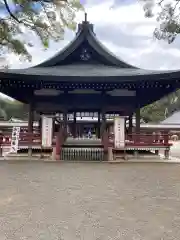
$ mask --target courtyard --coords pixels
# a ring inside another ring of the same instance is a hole
[[[175,239],[179,239],[180,233],[180,165],[176,164],[156,163],[142,163],[116,164],[112,165],[104,163],[36,163],[29,162],[23,163],[19,162],[13,163],[1,162],[0,167],[0,240],[65,240],[77,240],[75,239],[98,240],[122,239],[133,240],[158,240],[163,239],[168,240]]]

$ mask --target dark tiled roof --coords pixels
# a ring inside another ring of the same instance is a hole
[[[84,64],[78,65],[69,65],[53,67],[41,67],[22,69],[15,69],[1,70],[0,73],[10,74],[17,75],[15,74],[34,76],[32,75],[39,76],[62,76],[69,77],[67,76],[86,77],[94,77],[92,76],[99,77],[124,77],[135,76],[133,77],[140,76],[146,77],[151,76],[156,76],[168,78],[171,77],[179,77],[180,75],[180,71],[157,71],[138,69],[133,69],[119,68],[115,66],[95,65]]]
[[[58,65],[64,65],[70,55],[74,53],[78,56],[80,56],[83,49],[87,50],[90,53],[95,51],[97,55],[95,57],[97,61],[100,57],[103,62],[110,66],[118,66],[122,68],[128,68],[137,69],[137,67],[131,65],[125,62],[116,56],[111,52],[104,46],[101,43],[97,38],[93,30],[93,24],[91,24],[87,21],[85,21],[80,24],[79,25],[79,29],[75,37],[66,47],[59,51],[56,55],[42,63],[36,66],[39,67],[46,67]],[[68,61],[69,63],[73,63],[74,61],[71,57]]]
[[[0,71],[0,79],[12,79],[33,80],[52,81],[96,81],[111,81],[115,80],[116,82],[137,81],[146,81],[173,80],[171,81],[180,79],[180,71],[157,71],[140,69],[130,65],[126,63],[119,59],[106,49],[98,40],[94,34],[92,24],[86,21],[79,25],[79,30],[75,38],[68,46],[58,53],[52,58],[34,67],[26,69],[9,69]],[[81,59],[80,60],[83,49],[88,51],[92,57],[92,59],[85,61]],[[96,63],[93,63],[95,59]]]

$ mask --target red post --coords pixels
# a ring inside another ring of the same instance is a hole
[[[61,146],[61,137],[62,133],[61,135],[61,130],[57,133],[56,138],[56,160],[60,160]]]
[[[3,149],[1,148],[3,148],[2,144],[3,146],[3,136],[1,132],[0,135],[0,155],[1,157],[3,153]]]
[[[168,145],[169,143],[169,137],[168,132],[165,132],[164,135],[164,145]]]
[[[107,131],[104,131],[102,140],[104,148],[104,151],[108,151],[109,143],[109,136]]]

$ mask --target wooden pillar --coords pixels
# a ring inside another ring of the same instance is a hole
[[[140,132],[140,107],[138,104],[138,107],[136,109],[136,134],[139,134]]]
[[[103,134],[106,129],[106,115],[104,110],[102,111],[102,115],[101,128],[101,138]]]
[[[55,156],[56,160],[60,160],[61,150],[62,137],[62,133],[61,135],[62,131],[60,124],[59,127],[56,137],[56,145],[55,149],[57,150],[55,150],[56,158]]]
[[[41,137],[42,134],[42,117],[40,113],[39,122],[38,120],[39,124],[39,131]]]
[[[169,136],[167,131],[165,131],[164,134],[164,144],[166,147],[165,152],[164,150],[164,155],[165,159],[169,160],[167,159],[169,159],[170,148],[166,146],[170,145],[169,144]]]
[[[130,134],[132,134],[133,123],[132,119],[133,121],[133,115],[130,115],[128,119],[129,120],[129,124],[128,129],[129,127],[128,132]]]
[[[98,112],[98,118],[97,131],[97,136],[100,140],[101,136],[101,125],[100,112]]]
[[[66,109],[63,113],[63,125],[65,137],[67,137],[68,123],[67,115],[67,111]]]
[[[0,155],[2,158],[3,152],[3,145],[2,147],[3,141],[3,135],[1,130],[0,133]]]
[[[169,160],[169,154],[170,150],[168,149],[167,148],[164,152],[164,158],[167,160]]]
[[[101,130],[101,136],[102,142],[104,149],[104,161],[107,161],[108,159],[108,147],[109,143],[108,140],[109,142],[108,133],[106,131],[106,113],[103,109],[102,111],[102,115]]]
[[[31,102],[29,105],[28,123],[28,134],[29,138],[28,149],[28,157],[32,158],[30,157],[32,157],[32,152],[33,136],[33,120],[34,116],[33,112],[34,108],[33,110],[33,105]]]
[[[155,155],[159,155],[159,150],[155,150]]]
[[[43,158],[43,152],[42,139],[42,115],[43,114],[39,113],[39,118],[38,122],[39,126],[38,127],[40,138],[41,150],[40,154],[40,158]]]
[[[136,109],[136,126],[135,131],[136,135],[134,140],[136,145],[138,145],[140,141],[140,135],[139,137],[140,131],[140,106],[138,105]],[[138,151],[135,150],[134,152],[135,158],[138,158]]]
[[[73,137],[76,138],[77,138],[77,125],[76,116],[76,112],[74,112],[73,117]]]
[[[81,138],[82,136],[82,132],[81,127],[82,127],[81,123],[77,123],[78,133],[78,138]]]

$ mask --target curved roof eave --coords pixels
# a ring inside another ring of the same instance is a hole
[[[176,70],[172,71],[169,70],[165,71],[160,70],[155,71],[139,69],[131,69],[133,70],[127,69],[118,68],[115,66],[102,66],[104,65],[97,66],[94,70],[93,65],[83,65],[73,66],[69,65],[71,66],[53,67],[46,68],[42,67],[38,67],[23,69],[0,69],[0,80],[9,79],[16,79],[19,77],[20,80],[24,75],[26,79],[34,76],[57,77],[63,77],[61,78],[67,77],[70,81],[70,78],[74,78],[78,77],[83,81],[89,77],[92,81],[92,77],[97,77],[101,82],[101,77],[105,82],[105,79],[112,78],[116,81],[130,82],[138,79],[139,80],[149,81],[153,82],[158,80],[162,81],[171,80],[172,83],[179,83],[180,75],[180,70]]]
[[[33,67],[48,67],[53,66],[58,62],[62,61],[70,54],[83,42],[84,38],[83,34],[80,31],[73,40],[65,47],[52,57],[49,59]]]
[[[60,51],[54,56],[47,60],[33,67],[48,67],[56,65],[57,63],[61,63],[58,65],[63,65],[63,61],[85,41],[88,41],[89,45],[111,65],[123,68],[140,69],[127,63],[123,61],[117,57],[112,53],[104,46],[100,43],[100,42],[96,37],[93,31],[92,25],[88,22],[83,22],[75,38],[64,48]]]

